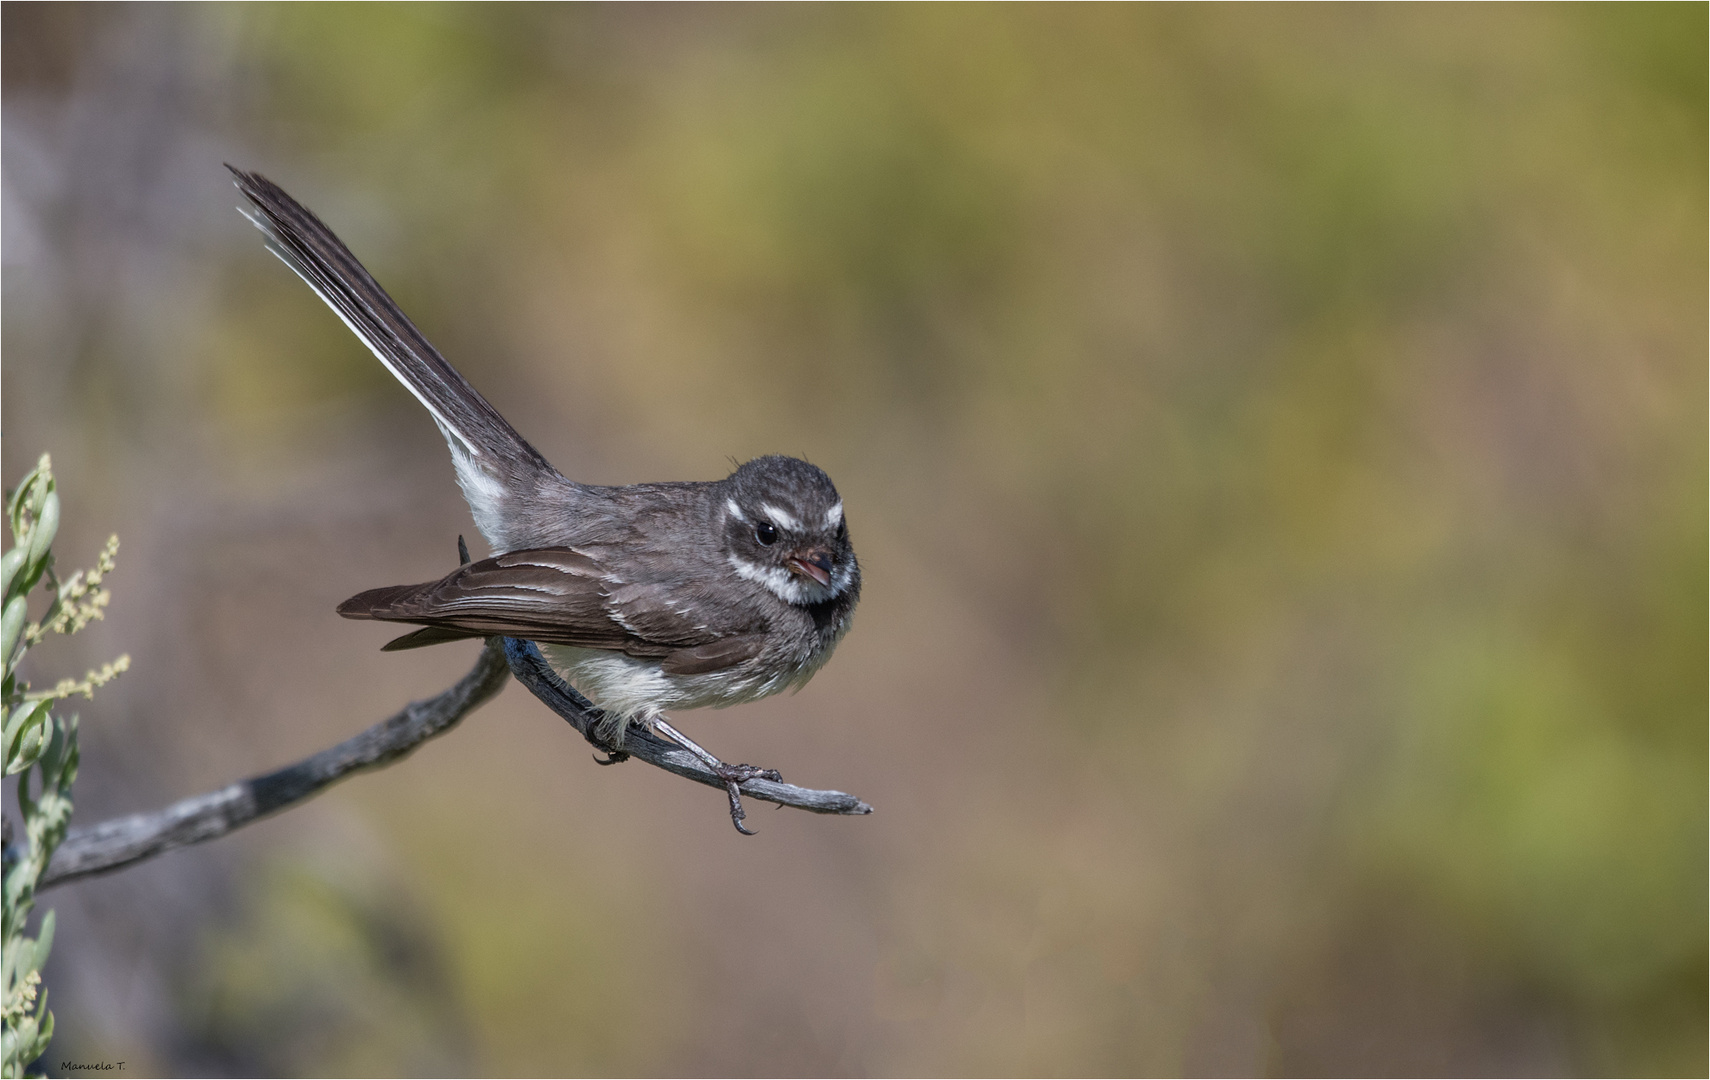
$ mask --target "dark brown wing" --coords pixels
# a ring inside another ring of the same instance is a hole
[[[460,567],[437,582],[368,590],[339,605],[338,612],[345,617],[420,624],[436,633],[415,632],[394,641],[388,648],[409,648],[464,636],[509,636],[547,643],[619,651],[637,657],[664,658],[682,650],[714,645],[720,640],[688,603],[674,599],[666,585],[626,585],[588,553],[565,547],[511,552]]]
[[[764,635],[753,634],[725,638],[695,647],[673,651],[663,659],[660,670],[669,675],[690,675],[722,670],[758,655],[766,641]]]

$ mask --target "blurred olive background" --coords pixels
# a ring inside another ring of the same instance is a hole
[[[238,216],[222,161],[263,170],[331,223],[451,360],[568,476],[599,483],[722,477],[736,458],[792,452],[826,467],[843,492],[868,583],[853,633],[800,695],[679,720],[717,753],[868,798],[870,819],[754,809],[757,839],[736,836],[718,794],[637,764],[600,770],[573,731],[517,687],[402,763],[226,839],[47,895],[61,922],[47,981],[59,1028],[50,1056],[176,1075],[496,1074],[1700,1074],[1706,1070],[1706,7],[4,5],[4,481],[52,451],[65,501],[61,565],[85,565],[110,530],[124,540],[107,623],[32,656],[41,677],[130,651],[133,670],[84,711],[78,822],[146,809],[293,761],[453,682],[475,658],[473,644],[383,656],[384,628],[338,620],[333,605],[361,588],[438,577],[472,527],[430,420]]]

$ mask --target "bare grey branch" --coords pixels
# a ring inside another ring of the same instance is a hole
[[[350,739],[293,765],[180,801],[158,811],[128,816],[70,830],[38,884],[38,890],[129,866],[172,849],[217,838],[258,819],[296,805],[351,774],[384,766],[406,755],[422,743],[453,728],[461,719],[496,694],[512,670],[531,691],[599,748],[600,742],[591,735],[601,716],[597,709],[553,672],[531,643],[489,638],[473,668],[458,683],[434,698],[414,703]],[[824,814],[868,814],[872,807],[844,792],[807,789],[756,777],[740,783],[741,792],[754,798]],[[631,731],[621,753],[722,791],[728,783],[689,751],[643,731]]]
[[[232,784],[220,790],[188,798],[153,813],[136,814],[69,831],[37,887],[45,888],[89,875],[115,870],[179,847],[217,838],[246,824],[299,803],[350,774],[386,765],[404,756],[426,740],[447,731],[501,689],[508,673],[501,639],[490,639],[472,670],[450,689],[431,699],[415,703],[348,740],[283,769]]]

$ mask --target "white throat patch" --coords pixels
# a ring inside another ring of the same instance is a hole
[[[853,573],[848,565],[839,567],[828,585],[822,585],[779,567],[764,567],[748,562],[731,553],[728,561],[739,576],[746,580],[761,584],[785,602],[798,606],[806,606],[827,601],[843,593],[849,586]]]

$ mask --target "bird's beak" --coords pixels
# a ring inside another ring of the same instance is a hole
[[[831,552],[824,548],[814,548],[796,552],[786,562],[792,571],[812,579],[822,586],[830,585],[833,560]]]

